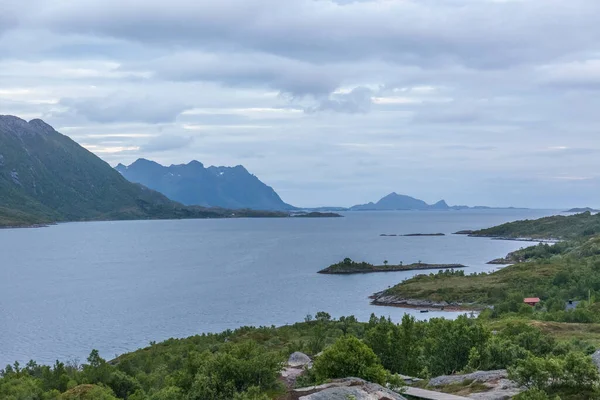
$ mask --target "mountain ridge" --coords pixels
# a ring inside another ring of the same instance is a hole
[[[159,192],[171,199],[186,205],[197,205],[207,207],[219,207],[231,209],[243,209],[289,211],[297,209],[282,200],[272,187],[267,185],[241,165],[231,167],[221,166],[212,166],[206,167],[199,161],[193,160],[186,164],[173,164],[166,166],[150,160],[140,158],[128,166],[120,164],[114,168],[129,181],[141,184]]]

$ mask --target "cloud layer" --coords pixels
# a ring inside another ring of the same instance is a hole
[[[393,190],[435,201],[444,196],[449,203],[554,207],[597,204],[600,192],[597,160],[600,90],[600,3],[594,0],[337,0],[242,0],[200,1],[178,0],[83,0],[79,1],[5,0],[0,9],[0,113],[43,118],[113,164],[145,156],[166,163],[183,163],[195,158],[207,164],[242,164],[279,191],[286,201],[300,205],[346,205],[373,200]]]

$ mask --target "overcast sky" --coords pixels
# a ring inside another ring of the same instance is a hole
[[[207,165],[242,165],[270,185],[288,202],[298,206],[347,205],[374,201],[393,190],[432,202],[444,198],[451,204],[541,207],[600,206],[600,0],[267,0],[0,0],[0,114],[43,119],[113,165],[143,157],[165,164],[180,164],[195,159]]]

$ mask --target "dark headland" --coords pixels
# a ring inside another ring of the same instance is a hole
[[[363,273],[386,272],[402,271],[421,270],[459,269],[463,268],[467,268],[467,266],[460,264],[431,264],[419,262],[405,265],[401,264],[393,265],[385,263],[382,265],[375,265],[364,262],[356,262],[348,258],[319,271],[320,274],[352,274]]]

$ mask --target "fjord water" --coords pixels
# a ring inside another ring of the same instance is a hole
[[[484,263],[526,245],[521,242],[495,240],[454,235],[438,237],[380,237],[380,234],[445,233],[487,227],[514,220],[547,216],[554,212],[537,210],[471,210],[439,212],[347,212],[344,218],[249,219],[68,223],[41,229],[0,230],[0,365],[32,359],[48,364],[55,360],[84,359],[91,349],[97,348],[105,358],[146,346],[150,342],[208,332],[217,332],[246,325],[279,325],[302,321],[307,314],[323,310],[335,316],[354,315],[365,321],[372,312],[399,320],[406,311],[420,318],[439,316],[454,317],[456,313],[432,312],[426,315],[410,309],[370,306],[368,296],[408,278],[418,272],[396,272],[342,276],[316,274],[319,270],[346,257],[375,263],[390,262],[462,263],[470,267],[467,272],[489,271],[498,268]]]

